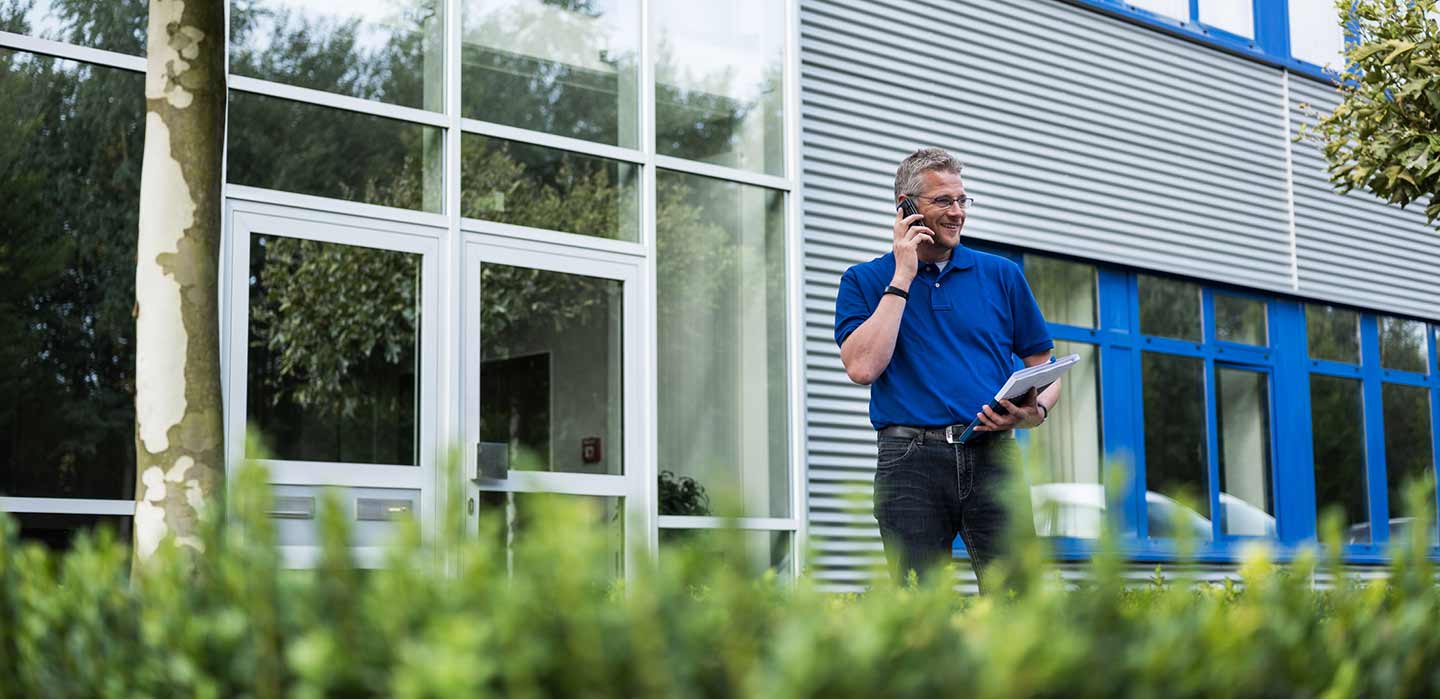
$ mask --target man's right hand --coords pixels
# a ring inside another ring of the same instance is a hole
[[[894,240],[893,249],[896,265],[892,283],[898,287],[907,289],[917,272],[918,266],[918,246],[923,242],[934,244],[933,232],[922,224],[923,215],[917,214],[902,218],[901,212],[897,207],[893,233]]]

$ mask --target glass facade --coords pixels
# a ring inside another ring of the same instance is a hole
[[[462,139],[462,215],[492,221],[631,242],[640,241],[638,167],[630,163],[583,155],[534,145],[467,134]]]
[[[144,117],[143,75],[131,72],[0,49],[0,122],[7,131],[0,143],[0,338],[0,487],[0,496],[130,500],[135,476],[134,350],[135,324],[133,317],[137,218]],[[53,524],[79,520],[36,517],[26,520]],[[50,12],[44,2],[35,11]]]
[[[264,455],[291,499],[334,485],[365,502],[402,501],[422,522],[433,523],[438,468],[465,468],[471,512],[504,514],[509,540],[544,494],[603,503],[619,562],[660,528],[707,528],[719,514],[744,514],[749,532],[781,543],[765,560],[792,567],[796,531],[790,356],[797,330],[791,308],[787,142],[798,118],[786,108],[792,21],[784,4],[517,0],[409,0],[339,5],[308,0],[234,0],[227,16],[231,81],[225,175],[229,185],[222,297],[231,459]],[[26,513],[25,535],[57,544],[126,508],[133,497],[133,267],[144,118],[143,76],[128,57],[143,56],[148,7],[144,1],[38,2],[0,8],[0,31],[116,53],[72,52],[96,66],[0,48],[0,116],[21,131],[0,145],[6,229],[26,239],[0,241],[0,268],[16,269],[0,291],[0,318],[11,330],[0,411],[0,498],[69,498],[55,513]],[[704,507],[653,494],[658,462],[672,482],[704,484]],[[474,426],[466,465],[439,460],[461,423]],[[286,521],[281,543],[301,545],[314,539]],[[442,385],[457,386],[455,410],[441,408]],[[99,502],[93,514],[69,515],[81,500]],[[26,407],[16,397],[38,393],[55,399]],[[654,447],[637,435],[662,434]]]
[[[789,517],[787,384],[784,197],[782,192],[663,170],[658,176],[657,229],[657,308],[658,376],[662,390],[658,401],[660,468],[695,480],[720,502],[734,502],[746,517]]]
[[[639,148],[640,100],[640,2],[636,0],[601,0],[594,2],[553,2],[546,0],[462,0],[462,64],[461,113],[466,117],[555,135],[632,148]]]

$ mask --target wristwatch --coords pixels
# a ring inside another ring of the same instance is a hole
[[[1037,399],[1035,403],[1037,408],[1039,409],[1042,415],[1041,424],[1043,424],[1048,418],[1048,413],[1049,409],[1045,406]]]
[[[909,295],[907,291],[892,285],[889,285],[885,290],[882,295],[888,295],[892,294],[908,300]]]

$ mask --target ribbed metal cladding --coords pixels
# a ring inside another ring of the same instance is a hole
[[[965,160],[967,190],[979,200],[967,225],[966,236],[1256,288],[1289,290],[1293,279],[1285,167],[1282,72],[1055,0],[966,0],[962,2],[882,2],[874,0],[801,0],[801,105],[806,271],[809,515],[816,550],[811,572],[836,589],[857,589],[869,583],[884,558],[870,508],[875,451],[867,414],[868,390],[848,382],[832,339],[834,297],[843,269],[888,250],[894,168],[903,156],[918,146],[944,146]]]
[[[1328,180],[1325,160],[1319,146],[1307,140],[1293,145],[1294,193],[1299,294],[1312,298],[1431,319],[1440,319],[1440,232],[1425,223],[1423,202],[1412,203],[1406,210],[1386,203],[1368,192],[1357,190],[1343,196],[1336,194]],[[1314,124],[1313,112],[1329,113],[1339,101],[1332,86],[1291,74],[1289,81],[1293,131],[1301,124]]]

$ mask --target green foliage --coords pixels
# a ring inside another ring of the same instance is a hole
[[[1389,581],[1363,585],[1343,579],[1328,591],[1314,591],[1311,581],[1337,565],[1339,523],[1326,520],[1333,544],[1325,561],[1311,552],[1282,567],[1261,547],[1248,555],[1240,584],[1198,585],[1184,575],[1127,588],[1115,539],[1103,539],[1085,582],[1066,588],[1046,566],[1039,541],[1022,542],[1015,563],[990,574],[1000,592],[978,600],[957,595],[943,583],[845,596],[820,593],[806,580],[782,584],[771,574],[755,580],[711,546],[665,549],[658,569],[638,569],[624,585],[612,580],[611,544],[590,525],[592,514],[557,502],[544,503],[506,549],[499,519],[484,520],[479,536],[463,537],[460,517],[448,517],[432,538],[405,526],[380,570],[361,572],[350,558],[346,521],[334,500],[322,507],[323,552],[314,571],[285,571],[275,546],[264,473],[246,468],[233,482],[230,517],[212,509],[200,539],[204,554],[170,541],[132,579],[124,546],[102,534],[61,555],[17,542],[13,522],[0,520],[0,697],[578,697],[1279,697],[1425,697],[1440,691],[1440,638],[1432,630],[1440,605],[1423,525],[1396,551]],[[1412,511],[1427,512],[1427,485],[1410,491]],[[721,549],[739,553],[739,532],[721,532]]]
[[[1338,87],[1342,102],[1308,131],[1321,141],[1333,183],[1345,193],[1359,186],[1402,208],[1414,201],[1424,201],[1427,220],[1433,224],[1440,212],[1440,158],[1440,57],[1440,25],[1436,25],[1435,0],[1336,0],[1348,35],[1353,41],[1346,53],[1346,70]]]

